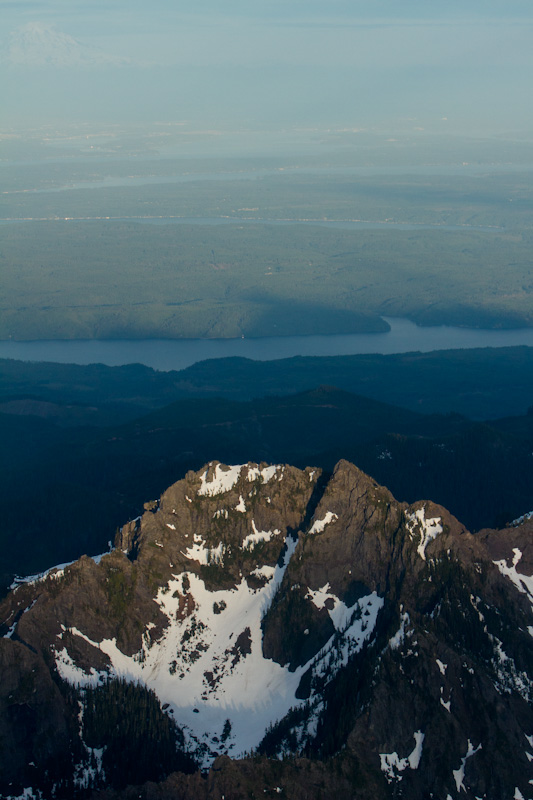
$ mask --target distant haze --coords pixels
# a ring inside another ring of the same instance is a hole
[[[411,0],[401,3],[391,0],[332,0],[320,3],[315,0],[245,0],[185,2],[175,0],[92,2],[85,0],[0,0],[2,17],[0,95],[4,127],[39,127],[46,124],[83,122],[151,123],[157,120],[180,121],[214,128],[278,128],[282,126],[341,126],[387,130],[488,135],[533,130],[530,91],[533,61],[531,0],[473,0],[465,4],[453,0],[440,4]]]

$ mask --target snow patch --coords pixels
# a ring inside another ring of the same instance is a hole
[[[320,609],[324,607],[325,604],[328,599],[333,598],[337,599],[334,595],[329,592],[330,588],[329,582],[321,588],[317,590],[311,590],[309,587],[306,596],[307,598],[311,599],[315,606]]]
[[[415,748],[408,757],[409,765],[411,769],[418,769],[420,761],[422,754],[423,742],[426,735],[419,731],[414,733],[415,743]]]
[[[12,638],[12,637],[15,632],[18,622],[18,620],[13,623],[13,624],[8,630],[8,632],[2,637],[4,638],[8,638],[8,639]]]
[[[339,599],[335,607],[328,610],[336,631],[330,639],[314,659],[313,668],[314,674],[320,677],[327,677],[331,679],[341,667],[346,666],[350,657],[360,650],[365,640],[369,638],[375,627],[379,611],[384,606],[384,600],[374,592],[369,595],[361,598],[349,609]]]
[[[451,701],[449,700],[445,702],[441,696],[440,701],[441,705],[450,713],[451,713]]]
[[[244,513],[246,512],[246,507],[244,499],[243,499],[242,495],[240,495],[239,502],[235,508],[235,510],[239,512]]]
[[[30,610],[31,610],[37,601],[35,598],[22,612],[16,612],[16,618],[6,634],[5,634],[3,638],[12,638],[15,632],[19,622],[23,615]]]
[[[183,554],[189,559],[196,561],[202,565],[212,564],[215,563],[222,564],[226,547],[222,541],[214,548],[207,548],[203,539],[199,535],[194,536],[195,541],[194,545],[186,550]]]
[[[406,612],[401,613],[401,618],[400,627],[393,637],[389,641],[389,645],[392,650],[395,650],[402,646],[407,636],[412,636],[413,631],[406,632],[406,627],[410,622],[410,615]]]
[[[426,558],[425,551],[428,544],[437,537],[437,535],[443,532],[442,521],[441,517],[430,518],[426,519],[425,514],[425,508],[417,509],[414,514],[406,513],[407,520],[406,525],[410,535],[411,540],[414,540],[418,532],[420,539],[417,549],[419,555],[425,562]]]
[[[200,496],[208,496],[213,497],[217,495],[225,493],[231,490],[238,481],[243,465],[237,465],[228,467],[224,470],[221,464],[217,464],[211,481],[207,481],[208,470],[206,469],[201,477],[201,486],[197,493]]]
[[[467,760],[478,752],[482,748],[482,744],[480,743],[477,748],[474,748],[470,740],[468,738],[468,746],[466,755],[461,760],[461,765],[458,770],[453,770],[452,772],[456,785],[457,792],[461,792],[461,789],[466,792],[466,789],[464,785],[465,771],[465,765]]]
[[[442,675],[444,676],[446,672],[447,666],[447,664],[445,664],[441,661],[438,659],[436,659],[436,662]]]
[[[292,673],[285,667],[263,657],[261,621],[277,590],[297,543],[289,535],[283,564],[260,570],[269,580],[263,588],[255,591],[249,588],[245,579],[233,589],[210,592],[195,573],[184,573],[189,581],[187,593],[193,600],[193,611],[183,619],[179,611],[185,596],[181,575],[175,576],[159,592],[156,601],[169,622],[160,639],[154,642],[145,634],[141,651],[130,657],[120,652],[115,639],[93,642],[78,629],[70,629],[71,634],[81,637],[107,655],[111,662],[110,675],[145,684],[156,692],[162,704],[167,702],[187,734],[190,746],[195,746],[207,765],[214,756],[212,737],[221,735],[226,719],[231,720],[232,734],[226,745],[232,755],[243,754],[258,745],[268,726],[285,715],[291,706],[299,704],[295,694],[305,667]],[[55,660],[60,675],[70,683],[84,685],[97,683],[101,676],[93,670],[88,674],[76,666],[65,648],[55,651]],[[224,749],[218,743],[216,753]]]
[[[62,678],[72,685],[79,686],[97,686],[107,675],[106,671],[97,672],[93,667],[88,674],[75,664],[72,658],[64,646],[62,649],[52,648],[52,652],[55,658],[56,667]],[[83,636],[85,640],[97,647],[100,646]],[[71,632],[79,633],[73,628]],[[61,633],[58,638],[62,637]]]
[[[246,536],[242,543],[242,549],[248,549],[252,545],[256,544],[263,541],[267,542],[271,540],[273,536],[278,536],[282,532],[278,529],[274,529],[273,531],[263,531],[258,530],[253,519],[252,520],[252,527],[253,533]]]
[[[74,773],[74,785],[79,789],[89,789],[98,778],[102,778],[104,774],[102,763],[103,758],[104,748],[90,748],[83,742],[86,752],[86,756],[84,760],[75,766]],[[95,767],[89,765],[92,761]]]
[[[159,639],[154,641],[145,630],[141,650],[132,656],[123,654],[113,638],[93,643],[81,630],[70,628],[71,635],[79,636],[108,656],[111,665],[107,674],[143,684],[154,690],[162,704],[169,703],[169,709],[184,730],[188,746],[194,751],[204,766],[208,766],[217,754],[225,753],[238,758],[257,746],[270,726],[285,716],[291,707],[305,706],[306,702],[295,697],[302,675],[311,668],[314,674],[329,680],[363,644],[372,633],[378,613],[384,601],[374,593],[358,601],[348,613],[343,610],[333,614],[337,625],[346,622],[346,627],[336,632],[318,654],[293,672],[263,656],[261,623],[283,578],[286,569],[298,543],[289,535],[285,540],[284,559],[275,566],[261,566],[254,571],[268,580],[262,588],[251,589],[244,578],[232,589],[209,591],[201,578],[190,571],[174,576],[160,589],[155,600],[168,622]],[[59,640],[54,656],[59,674],[70,683],[84,685],[97,683],[101,676],[94,670],[87,674],[77,666]],[[227,718],[231,723],[231,735],[224,743],[212,741],[214,736],[220,740]],[[198,555],[206,550],[202,537],[197,537]],[[185,575],[188,581],[186,591],[183,585]],[[190,610],[184,617],[184,606]]]
[[[4,800],[42,800],[43,796],[40,790],[36,789],[33,789],[33,787],[27,787],[23,789],[22,794],[18,795],[7,795]]]
[[[531,519],[533,519],[533,511],[531,511],[527,513],[514,520],[510,523],[510,526],[518,526],[522,524],[522,523]]]
[[[250,483],[260,478],[261,478],[263,484],[268,483],[275,475],[278,469],[283,469],[278,465],[273,465],[262,469],[258,467],[250,467],[248,470],[247,478]]]
[[[262,577],[270,579],[274,576],[275,572],[275,567],[273,567],[268,565],[264,565],[253,570],[250,574],[258,577]]]
[[[513,548],[513,560],[510,568],[505,559],[493,562],[498,568],[501,574],[509,578],[520,592],[527,595],[533,607],[533,576],[529,576],[519,573],[516,568],[522,557],[522,553],[519,548]]]
[[[387,753],[380,753],[380,764],[382,772],[384,772],[388,783],[390,783],[394,780],[401,781],[403,776],[398,774],[408,768],[413,770],[418,768],[420,763],[425,735],[421,731],[417,731],[413,735],[415,739],[415,747],[408,757],[402,758],[398,756],[397,752]]]
[[[322,533],[327,525],[337,520],[338,516],[334,512],[328,511],[325,515],[323,519],[315,521],[307,533],[311,534]]]
[[[56,579],[58,580],[64,576],[64,570],[75,563],[78,559],[72,561],[63,563],[50,568],[44,572],[24,577],[16,576],[9,588],[12,590],[16,590],[21,584],[37,584],[49,578]],[[110,548],[109,552],[90,557],[96,564],[99,564],[102,558],[115,548]]]
[[[22,584],[37,584],[49,577],[56,579],[63,577],[65,568],[75,563],[75,561],[71,561],[53,567],[41,573],[24,577],[16,576],[13,582],[10,586],[10,589],[15,589]]]
[[[308,589],[305,597],[311,599],[316,608],[322,609],[329,600],[333,602],[328,604],[328,612],[331,619],[336,630],[346,633],[350,631],[355,614],[362,616],[363,612],[368,617],[371,613],[366,613],[368,606],[373,605],[374,601],[381,600],[375,592],[357,601],[353,606],[349,607],[335,595],[329,591],[330,587],[329,583],[317,590]]]
[[[493,645],[495,654],[495,658],[491,660],[497,674],[498,680],[495,684],[495,688],[501,693],[509,694],[514,690],[520,694],[527,702],[533,701],[533,682],[531,681],[527,672],[518,670],[513,659],[508,656],[503,649],[503,644],[497,637],[487,632],[488,637]]]

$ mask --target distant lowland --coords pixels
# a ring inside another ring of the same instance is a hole
[[[470,328],[507,329],[533,327],[532,222],[533,195],[527,167],[522,173],[484,168],[429,172],[408,167],[370,174],[339,168],[319,171],[267,163],[262,170],[245,161],[217,166],[202,164],[183,176],[178,162],[85,164],[2,165],[6,189],[1,199],[3,296],[0,319],[0,340],[228,338],[342,334],[387,331],[383,317],[401,317],[423,326],[453,325]]]

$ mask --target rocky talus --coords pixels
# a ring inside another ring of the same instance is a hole
[[[330,476],[310,467],[302,471],[287,465],[246,464],[228,467],[215,461],[172,485],[158,501],[147,503],[142,517],[123,525],[109,554],[80,560],[18,583],[0,605],[0,797],[42,800],[79,797],[120,798],[231,799],[269,797],[374,800],[393,798],[516,800],[533,796],[533,519],[526,517],[503,529],[471,533],[443,508],[429,501],[405,505],[349,462],[340,461]]]

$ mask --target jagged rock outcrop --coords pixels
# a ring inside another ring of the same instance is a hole
[[[528,798],[533,780],[533,608],[533,519],[501,531],[483,531],[473,536],[441,506],[425,501],[406,506],[350,463],[340,462],[330,477],[317,470],[250,464],[229,468],[214,461],[198,473],[190,472],[118,533],[114,550],[98,559],[85,558],[16,588],[0,605],[2,658],[7,677],[0,690],[2,738],[29,713],[33,718],[0,757],[7,761],[0,791],[12,798],[31,786],[34,797],[74,796],[91,787],[103,797],[203,798],[264,796],[272,792],[292,797],[417,798]],[[131,743],[141,734],[129,717],[148,707],[154,724],[141,737],[157,736],[163,728],[183,760],[162,759],[144,789],[126,790],[128,768],[110,770],[115,746],[93,709],[105,706],[107,696],[123,707],[124,734]],[[49,780],[49,761],[60,751],[62,775]],[[207,772],[190,774],[192,759]],[[159,717],[151,692],[156,695],[165,713]]]

